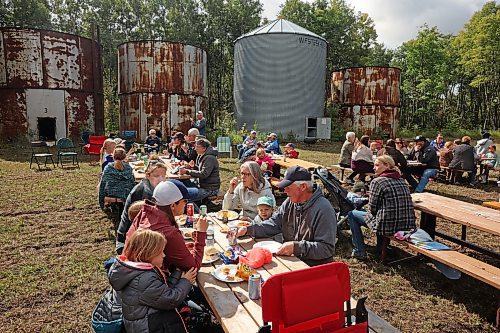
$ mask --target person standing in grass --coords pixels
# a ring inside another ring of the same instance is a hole
[[[138,229],[127,241],[122,255],[118,256],[110,269],[108,276],[111,285],[121,298],[124,325],[127,332],[138,332],[187,333],[187,329],[181,316],[176,308],[186,299],[196,279],[197,272],[194,268],[182,273],[180,279],[172,286],[167,285],[166,275],[161,269],[164,256],[164,249],[168,242],[161,233],[146,229]]]

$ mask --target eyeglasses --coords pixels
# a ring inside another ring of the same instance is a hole
[[[397,141],[394,143],[398,144],[402,144],[402,142],[397,142]]]
[[[240,175],[243,177],[247,177],[251,176],[251,173],[245,172],[240,172]]]

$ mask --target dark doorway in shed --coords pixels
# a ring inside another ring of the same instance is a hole
[[[39,140],[46,141],[55,141],[56,127],[56,118],[44,117],[42,118],[38,118],[38,126]]]

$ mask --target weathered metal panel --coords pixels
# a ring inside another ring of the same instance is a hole
[[[375,105],[400,106],[400,94],[399,90],[400,82],[400,71],[398,68],[384,67],[357,67],[355,68],[348,68],[332,74],[331,81],[332,101],[348,105]]]
[[[145,131],[141,128],[140,123],[140,113],[141,109],[140,94],[124,94],[119,96],[120,114],[120,130],[132,130],[137,131],[139,137],[145,137]]]
[[[322,39],[307,35],[284,33],[250,35],[240,39],[235,44],[234,67],[234,98],[238,127],[245,123],[250,126],[256,123],[260,131],[279,131],[284,134],[291,132],[301,138],[306,136],[304,124],[304,117],[319,118],[324,116],[324,109],[326,66],[327,43]]]
[[[81,89],[80,64],[79,63],[80,53],[78,37],[70,35],[65,35],[60,33],[48,32],[41,32],[43,52],[44,85],[49,88]]]
[[[6,65],[4,49],[3,36],[3,35],[0,31],[0,87],[6,86],[7,82]]]
[[[2,99],[0,106],[0,138],[9,140],[18,137],[21,133],[24,135],[28,133],[29,126],[26,114],[26,96],[24,90],[12,89],[2,89],[0,92]]]
[[[344,124],[347,129],[368,135],[372,135],[376,133],[382,132],[390,137],[395,138],[399,123],[399,107],[373,105],[367,106],[353,105],[355,106],[343,106],[342,109],[341,116],[344,120]]]
[[[4,39],[4,44],[6,56],[7,80],[9,88],[43,87],[43,71],[40,38],[39,32],[31,30],[19,30],[13,29],[3,31]]]
[[[170,127],[173,132],[180,131],[186,134],[189,129],[191,124],[189,118],[194,118],[196,113],[197,97],[192,95],[170,95],[170,108],[171,122]]]
[[[66,113],[65,92],[64,90],[49,89],[26,89],[26,113],[29,125],[29,131],[35,134],[35,138],[38,138],[38,118],[55,118],[56,129],[55,130],[56,139],[67,137],[67,128],[66,121],[67,117]]]
[[[66,93],[65,98],[66,110],[67,128],[68,137],[77,138],[80,136],[80,132],[84,129],[92,129],[95,127],[94,120],[94,112],[95,108],[94,95],[91,93],[76,91],[71,91]]]

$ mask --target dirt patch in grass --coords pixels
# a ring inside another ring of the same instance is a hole
[[[29,155],[17,147],[1,146],[0,151],[0,196],[2,203],[0,207],[0,302],[0,324],[1,332],[90,332],[90,314],[102,293],[108,286],[102,263],[114,254],[114,242],[110,232],[112,224],[98,208],[96,187],[101,168],[84,162],[80,170],[53,170],[41,172],[29,169]],[[350,266],[353,294],[357,296],[368,295],[368,306],[376,313],[404,332],[496,332],[493,325],[499,294],[494,288],[465,275],[458,281],[447,280],[428,261],[417,261],[393,267],[381,265],[373,258],[365,262],[348,259],[351,250],[349,231],[341,231],[336,257]],[[498,200],[498,189],[492,184],[475,188],[430,183],[428,189],[433,192],[478,204],[483,201]],[[341,143],[318,143],[314,145],[299,144],[300,158],[327,166],[337,164]],[[227,189],[229,180],[238,174],[238,164],[227,158],[220,159],[223,190]],[[470,240],[495,250],[499,250],[498,238],[475,230],[470,230],[468,236]],[[460,235],[460,227],[438,219],[439,228],[453,235]],[[471,251],[466,252],[498,267],[498,262]],[[365,232],[369,247],[373,252],[375,239],[371,233]],[[404,256],[404,252],[396,247],[390,255],[395,257]]]

